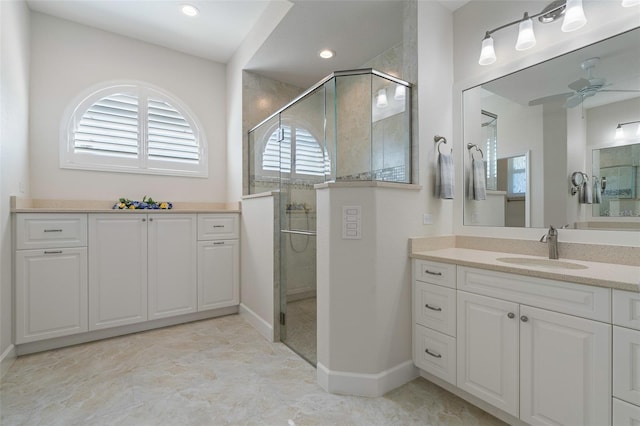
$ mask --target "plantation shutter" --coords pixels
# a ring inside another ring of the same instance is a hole
[[[198,143],[191,127],[182,114],[167,102],[160,100],[149,98],[147,114],[148,114],[147,129],[148,147],[148,155],[149,159],[158,160],[170,160],[177,161],[198,162],[200,158]]]
[[[89,107],[87,111],[81,117],[74,133],[74,152],[80,152],[137,158],[139,150],[138,139],[138,100],[135,95],[120,93],[104,97]]]
[[[267,141],[262,157],[262,170],[277,171],[284,173],[291,173],[292,169],[292,156],[295,156],[295,174],[306,175],[324,176],[330,168],[328,157],[313,135],[304,128],[293,128],[290,126],[282,126],[283,140],[279,141],[279,130],[274,131]],[[295,141],[295,154],[292,155],[292,145]]]
[[[296,143],[295,147],[296,151],[295,155],[296,161],[295,165],[296,173],[300,174],[320,176],[324,176],[325,172],[325,157],[322,149],[315,138],[306,130],[302,128],[296,128]]]

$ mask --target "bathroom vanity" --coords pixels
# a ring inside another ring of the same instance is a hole
[[[27,353],[127,333],[236,312],[239,301],[239,210],[219,209],[131,210],[46,208],[15,208],[13,213],[15,261],[16,341],[19,353]]]
[[[638,376],[640,369],[640,267],[568,259],[552,260],[542,257],[453,247],[426,251],[412,251],[413,287],[413,360],[423,376],[511,423],[582,425],[627,425],[640,420],[640,391]]]

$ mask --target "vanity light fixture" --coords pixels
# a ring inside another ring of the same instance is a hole
[[[383,88],[378,91],[376,98],[376,106],[379,108],[384,108],[388,106],[388,102],[386,93],[386,89]]]
[[[184,4],[181,8],[182,13],[187,16],[191,17],[195,17],[199,14],[199,10],[194,6],[190,4]]]
[[[622,6],[625,7],[631,7],[640,5],[640,0],[622,0]]]
[[[335,56],[335,52],[329,49],[322,49],[318,54],[321,58],[325,59],[329,59],[334,57]]]
[[[510,22],[486,32],[482,44],[480,57],[478,61],[480,65],[490,65],[496,61],[496,57],[492,35],[495,32],[517,24],[519,25],[519,31],[515,49],[519,51],[530,49],[536,45],[535,35],[533,29],[533,18],[537,18],[542,23],[551,23],[563,17],[562,31],[565,32],[575,31],[585,25],[587,21],[582,8],[582,0],[554,0],[540,12],[531,16],[525,11],[522,19]],[[631,1],[640,2],[640,0],[624,0]]]
[[[638,121],[633,121],[622,123],[618,123],[615,133],[615,138],[616,140],[620,140],[624,138],[624,130],[622,126],[633,124],[640,123],[640,120],[636,120]],[[636,132],[636,136],[640,136],[640,124],[639,124]]]
[[[402,101],[405,100],[406,96],[406,87],[402,85],[398,84],[395,89],[394,98],[394,99],[398,101]]]

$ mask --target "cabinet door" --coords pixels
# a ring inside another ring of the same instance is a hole
[[[63,248],[61,249],[29,250],[17,250],[16,255],[16,340],[18,344],[88,331],[87,290],[87,248]]]
[[[89,330],[94,330],[140,322],[147,320],[147,215],[134,213],[90,214],[89,219]]]
[[[619,400],[613,397],[613,426],[635,426],[640,425],[640,407],[635,405],[630,404]]]
[[[613,395],[618,398],[640,406],[640,331],[613,326]]]
[[[611,325],[522,305],[520,311],[521,318],[520,339],[521,384],[520,388],[521,408],[521,420],[533,425],[590,425],[599,426],[611,424]]]
[[[198,241],[198,311],[217,308],[238,305],[239,301],[239,249],[238,240],[226,240],[222,241]]]
[[[514,303],[459,291],[457,297],[457,312],[458,316],[457,327],[457,386],[464,390],[514,416],[518,416],[519,407],[518,390],[519,381],[518,344],[519,327],[518,318],[518,305]]]
[[[148,320],[189,313],[197,311],[197,223],[195,214],[157,214],[148,216]]]

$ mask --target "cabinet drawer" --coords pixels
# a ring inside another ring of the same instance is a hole
[[[617,290],[613,290],[613,324],[640,330],[640,293]]]
[[[640,407],[619,400],[613,397],[613,426],[631,426],[635,425],[640,424]]]
[[[239,218],[237,214],[198,214],[198,240],[239,239]]]
[[[424,260],[414,260],[414,279],[416,280],[448,287],[455,288],[456,284],[456,265],[426,261]]]
[[[415,282],[414,305],[415,322],[422,325],[454,337],[456,332],[456,291],[453,289],[417,281]]]
[[[607,288],[551,280],[465,267],[458,267],[457,276],[457,289],[488,296],[563,313],[610,323],[611,319],[611,290]]]
[[[87,245],[87,216],[84,214],[16,214],[16,248],[20,250],[23,249],[32,249],[70,247],[78,247]]]
[[[618,398],[640,406],[640,331],[614,326],[613,329],[613,395]]]
[[[454,385],[456,384],[456,339],[452,337],[415,324],[414,327],[414,362],[416,366],[431,374],[444,380]]]

